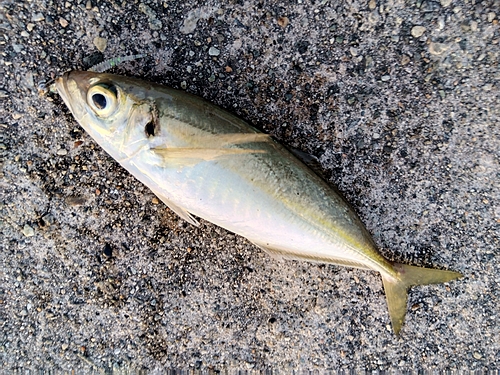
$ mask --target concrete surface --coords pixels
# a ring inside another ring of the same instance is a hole
[[[494,370],[500,367],[499,319],[500,137],[499,1],[399,1],[189,1],[0,1],[0,124],[1,138],[0,367],[6,372],[23,369],[110,373],[180,369],[196,372],[334,370]],[[156,200],[153,194],[126,173],[81,130],[57,95],[38,96],[37,85],[72,69],[85,69],[102,59],[142,52],[151,57],[118,67],[114,72],[163,83],[198,94],[244,118],[283,143],[319,157],[325,174],[355,207],[386,257],[402,262],[463,271],[464,278],[451,284],[413,288],[406,321],[399,338],[392,334],[380,277],[373,272],[271,259],[247,241],[204,221],[199,229],[186,224]]]

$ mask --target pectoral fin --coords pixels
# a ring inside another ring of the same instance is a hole
[[[234,155],[241,155],[255,153],[263,153],[267,152],[263,150],[228,148],[217,149],[207,148],[175,148],[158,147],[150,149],[152,152],[162,157],[164,165],[177,165],[181,167],[192,166],[204,161],[212,161],[222,157]]]
[[[230,148],[226,149],[198,148],[171,148],[157,147],[151,149],[151,151],[168,159],[197,159],[200,161],[210,161],[222,156],[243,154],[256,153],[264,153],[264,150],[242,149],[234,149]]]
[[[260,133],[231,133],[233,134],[228,134],[212,135],[207,137],[208,144],[212,147],[223,147],[229,145],[235,145],[248,143],[259,142],[266,142],[271,139],[268,134]]]

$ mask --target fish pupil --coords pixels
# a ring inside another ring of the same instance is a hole
[[[97,93],[93,95],[92,94],[92,99],[96,107],[100,109],[104,109],[106,107],[107,103],[107,101],[104,95]]]

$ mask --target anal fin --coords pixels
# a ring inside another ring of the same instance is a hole
[[[272,248],[272,247],[255,242],[251,242],[260,248],[272,257],[276,259],[297,260],[302,261],[306,261],[314,263],[329,264],[346,267],[351,267],[361,269],[371,269],[366,265],[358,261],[350,259],[331,257],[323,255],[305,254],[295,253],[280,249]]]
[[[191,224],[197,227],[200,225],[198,221],[186,210],[183,208],[178,206],[172,202],[167,198],[160,193],[157,193],[159,192],[153,190],[153,193],[166,205],[179,216],[186,221]]]

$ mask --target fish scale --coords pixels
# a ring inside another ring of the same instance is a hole
[[[399,333],[406,313],[407,294],[409,287],[415,285],[447,282],[462,276],[457,272],[416,267],[388,261],[379,253],[371,237],[354,211],[333,186],[329,185],[283,147],[233,115],[195,96],[163,86],[117,75],[86,72],[69,72],[56,80],[57,90],[80,124],[105,150],[138,179],[146,185],[168,206],[191,224],[197,225],[195,215],[243,236],[273,256],[374,270],[381,274],[394,333]]]

